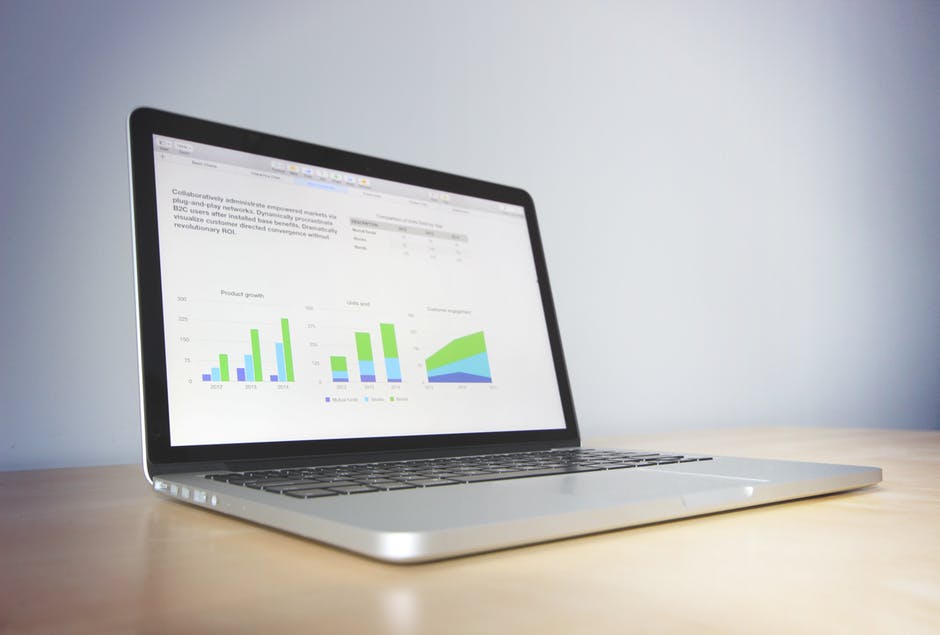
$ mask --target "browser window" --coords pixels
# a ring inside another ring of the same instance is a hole
[[[162,275],[171,444],[175,446],[565,428],[564,418],[523,207],[360,175],[154,135],[154,157],[160,253]]]

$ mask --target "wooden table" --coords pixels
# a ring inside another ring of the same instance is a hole
[[[939,633],[940,622],[940,431],[778,428],[750,428],[599,440],[591,444],[878,465],[884,469],[884,483],[867,490],[643,527],[424,565],[399,566],[384,564],[278,532],[159,498],[151,493],[137,465],[0,473],[0,633],[214,632],[275,633],[772,633]]]

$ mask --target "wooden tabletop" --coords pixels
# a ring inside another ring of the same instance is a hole
[[[597,440],[591,446],[612,446],[874,465],[884,468],[884,483],[861,491],[665,523],[423,565],[387,565],[286,534],[156,497],[150,490],[138,465],[0,473],[0,633],[212,632],[243,633],[771,633],[939,633],[940,622],[940,431],[780,428],[751,428]]]

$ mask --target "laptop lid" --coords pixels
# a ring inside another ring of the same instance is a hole
[[[571,446],[580,441],[532,198],[523,190],[142,107],[128,118],[145,456],[149,474],[210,465],[398,452]]]

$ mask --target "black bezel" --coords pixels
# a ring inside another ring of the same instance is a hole
[[[472,446],[477,448],[543,445],[568,446],[579,444],[579,434],[533,201],[524,190],[243,129],[149,108],[138,108],[130,114],[128,125],[136,254],[140,354],[146,459],[151,468],[189,463],[230,462],[333,455],[349,455],[407,451],[448,450]],[[253,443],[174,447],[170,446],[167,381],[153,150],[154,134],[349,172],[524,206],[566,424],[564,429],[526,431]]]

